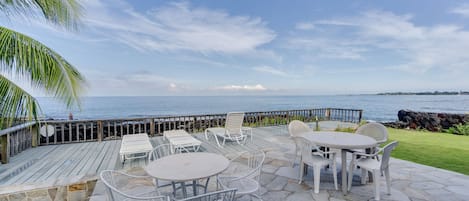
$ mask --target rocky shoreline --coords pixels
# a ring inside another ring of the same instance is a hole
[[[459,124],[464,124],[469,121],[469,114],[460,114],[442,113],[420,112],[413,111],[409,110],[400,110],[398,113],[398,121],[394,122],[388,122],[382,123],[386,126],[394,128],[398,128],[405,129],[403,128],[412,129],[424,129],[429,131],[438,132],[449,128]]]

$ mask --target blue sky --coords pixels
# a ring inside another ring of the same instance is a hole
[[[87,0],[82,2],[84,9],[83,23],[78,32],[67,32],[41,21],[20,19],[0,20],[1,25],[14,29],[29,35],[57,51],[81,71],[88,80],[86,96],[118,96],[203,95],[294,95],[355,94],[398,91],[469,90],[469,6],[465,1],[410,1],[406,0],[388,1],[319,1],[307,0],[285,1],[223,1]],[[42,96],[41,92],[23,85],[35,95]]]

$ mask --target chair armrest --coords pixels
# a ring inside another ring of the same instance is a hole
[[[351,155],[353,155],[353,158],[355,158],[355,156],[361,156],[370,157],[374,157],[378,156],[378,154],[384,149],[380,148],[376,148],[377,150],[373,153],[369,154],[361,152],[355,152]]]

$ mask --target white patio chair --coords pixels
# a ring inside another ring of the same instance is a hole
[[[248,195],[258,198],[259,200],[263,200],[258,193],[260,186],[260,177],[263,163],[265,159],[265,153],[260,150],[255,151],[247,151],[242,153],[238,156],[230,161],[228,169],[218,176],[218,182],[223,189],[230,189],[234,188],[237,189],[236,196]]]
[[[373,122],[362,125],[358,128],[355,133],[371,137],[375,139],[378,143],[379,144],[381,144],[387,141],[388,139],[388,132],[385,126],[379,123]]]
[[[177,201],[234,201],[237,189],[227,189],[229,190],[224,190],[220,191],[212,192],[183,199]]]
[[[150,152],[148,156],[148,163],[153,162],[151,161],[157,160],[163,157],[175,154],[185,153],[189,153],[189,152],[186,148],[182,147],[178,147],[174,148],[169,144],[161,144],[156,147],[151,151]],[[169,186],[171,185],[173,189],[173,195],[177,194],[176,193],[176,190],[182,188],[180,187],[176,188],[176,184],[175,182],[163,181],[158,181],[157,179],[153,178],[154,184],[159,188]],[[179,184],[189,186],[189,184],[181,183]]]
[[[189,150],[183,147],[174,147],[169,144],[161,144],[154,148],[148,155],[148,163],[150,162],[169,155],[183,153],[189,153]]]
[[[310,127],[303,122],[298,120],[294,120],[290,122],[288,126],[288,131],[290,135],[290,136],[295,143],[295,152],[294,157],[292,163],[292,165],[293,167],[298,156],[299,155],[300,155],[300,162],[301,160],[301,153],[299,154],[298,153],[300,150],[300,146],[298,146],[302,143],[302,139],[301,134],[304,133],[313,131]]]
[[[243,144],[241,142],[245,143],[247,136],[243,133],[242,126],[244,119],[244,112],[231,112],[227,114],[227,115],[225,123],[225,127],[219,127],[207,128],[205,131],[205,137],[208,141],[209,135],[211,133],[212,133],[216,141],[218,146],[220,147],[224,146],[224,145],[227,140],[231,141],[235,141],[239,144]],[[219,137],[223,139],[221,145],[218,139]]]
[[[379,186],[380,182],[380,176],[381,176],[380,172],[384,172],[386,179],[387,189],[387,193],[390,194],[391,183],[390,179],[389,166],[390,155],[392,150],[394,150],[398,143],[397,141],[393,141],[382,148],[379,148],[375,153],[371,154],[367,154],[359,152],[353,153],[352,162],[351,160],[349,171],[350,172],[348,180],[348,189],[350,192],[353,175],[353,171],[357,165],[363,169],[372,172],[373,177],[373,181],[375,184],[375,200],[380,200]],[[365,183],[367,174],[362,172],[362,183]],[[382,152],[383,154],[380,161],[378,154]],[[366,156],[364,157],[358,157],[356,156]]]
[[[146,183],[142,180],[150,180],[147,184],[151,184],[151,178],[147,176],[138,176],[130,175],[120,171],[110,170],[105,170],[100,173],[101,180],[105,185],[109,200],[114,201],[127,201],[131,200],[148,201],[169,201],[170,199],[168,196],[160,195],[155,186],[143,185],[141,184]]]
[[[321,150],[314,144],[303,139],[300,144],[302,147],[300,169],[299,184],[301,184],[303,179],[303,173],[306,171],[307,174],[307,167],[305,170],[305,165],[312,166],[314,175],[313,176],[314,193],[319,193],[320,179],[320,172],[323,167],[330,165],[333,173],[334,185],[335,189],[338,190],[337,178],[336,157],[336,152],[333,151],[325,152]],[[325,155],[329,155],[329,158],[326,158]]]

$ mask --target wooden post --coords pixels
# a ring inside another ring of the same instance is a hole
[[[7,134],[0,136],[0,144],[2,145],[1,148],[1,154],[2,158],[1,159],[1,163],[5,164],[9,162],[10,152],[10,145],[9,141],[10,139],[10,135],[8,132]]]
[[[331,116],[330,117],[331,113],[331,109],[330,108],[326,108],[325,117],[325,119],[330,120]]]
[[[98,120],[97,123],[97,138],[98,142],[101,142],[103,139],[103,122],[100,120]],[[94,129],[92,128],[91,128],[92,130]]]
[[[31,139],[31,143],[32,147],[37,147],[39,143],[38,144],[39,138],[39,131],[38,127],[39,129],[40,124],[36,124],[32,126],[30,130],[32,138]]]
[[[361,123],[363,110],[359,110],[359,116],[358,123],[360,124]]]
[[[150,120],[150,136],[154,136],[155,132],[155,122],[153,118],[151,119]]]

